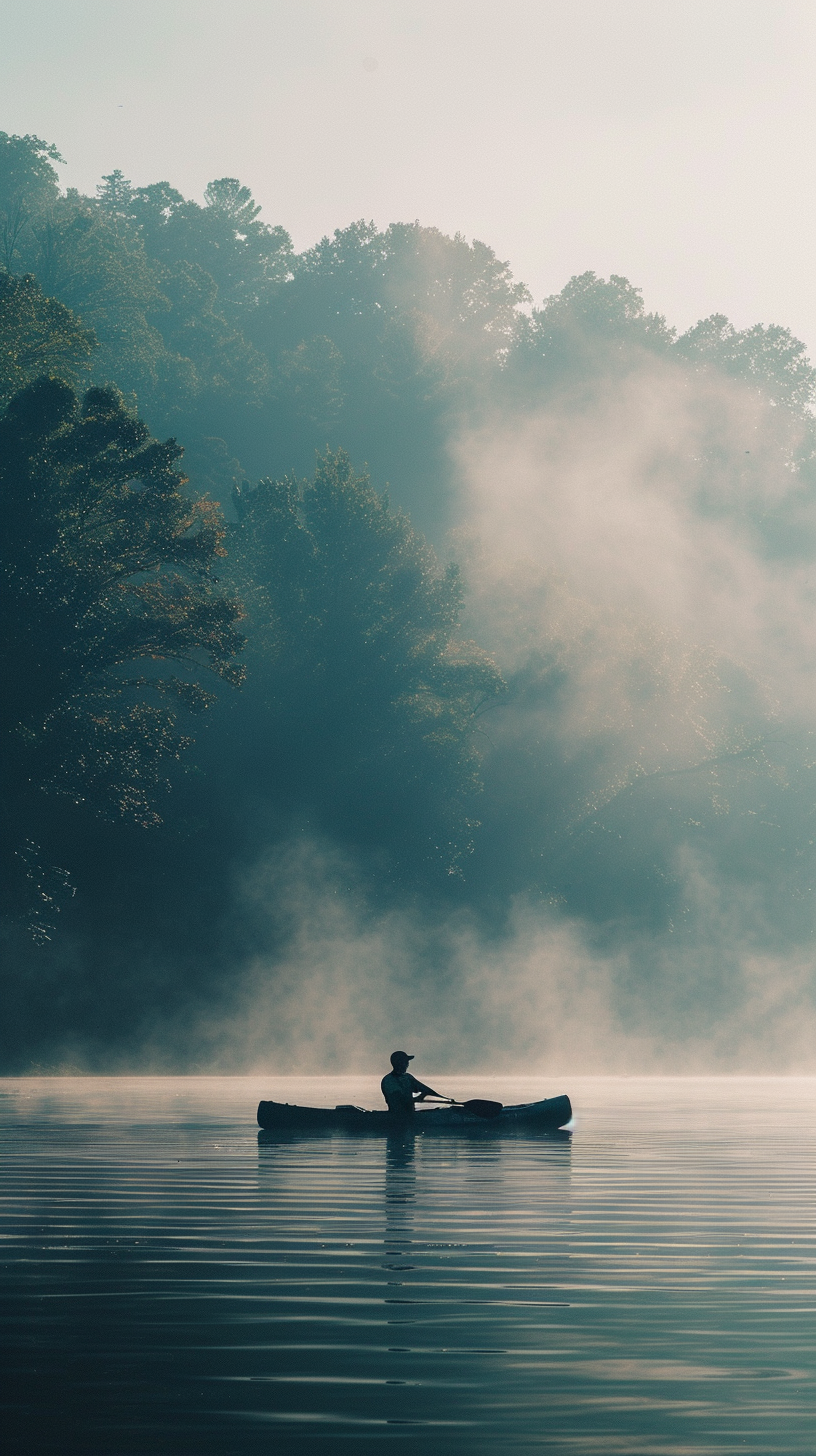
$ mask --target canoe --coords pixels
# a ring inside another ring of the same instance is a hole
[[[556,1131],[571,1120],[572,1110],[568,1096],[563,1095],[534,1102],[503,1107],[498,1116],[483,1118],[472,1114],[461,1108],[442,1107],[418,1110],[412,1115],[400,1116],[385,1110],[371,1111],[348,1105],[340,1105],[334,1108],[305,1107],[262,1100],[258,1106],[257,1119],[261,1129],[335,1130],[355,1132],[375,1132],[385,1134],[409,1128],[416,1133],[457,1132],[484,1130],[496,1132],[529,1131]]]

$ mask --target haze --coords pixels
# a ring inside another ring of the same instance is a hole
[[[379,1065],[384,1044],[418,1045],[434,1067],[496,1069],[810,1071],[816,1066],[816,732],[816,393],[812,186],[816,16],[801,5],[519,4],[52,6],[6,5],[0,131],[0,496],[3,522],[0,879],[5,956],[0,1068],[358,1070]]]
[[[541,301],[577,273],[623,274],[643,289],[647,307],[664,313],[681,329],[713,312],[725,312],[738,328],[776,321],[816,348],[816,297],[813,264],[816,224],[811,168],[816,142],[816,9],[806,0],[687,0],[679,6],[644,0],[435,0],[316,0],[219,3],[209,0],[112,5],[95,0],[3,0],[0,76],[5,130],[54,138],[68,161],[60,180],[91,195],[100,176],[118,167],[138,186],[164,177],[196,199],[212,176],[236,175],[251,186],[268,222],[285,225],[299,250],[355,218],[414,221],[486,240]]]

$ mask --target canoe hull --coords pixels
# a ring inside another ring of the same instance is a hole
[[[352,1107],[323,1108],[301,1107],[269,1101],[260,1101],[257,1118],[260,1127],[265,1130],[292,1129],[307,1131],[330,1130],[387,1134],[409,1130],[418,1133],[481,1131],[501,1132],[554,1131],[562,1128],[571,1120],[572,1110],[569,1098],[565,1095],[532,1103],[506,1107],[495,1117],[487,1119],[478,1117],[461,1110],[447,1107],[418,1111],[411,1115],[399,1116],[384,1110],[368,1111]]]

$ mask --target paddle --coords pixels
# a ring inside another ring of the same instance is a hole
[[[433,1099],[429,1098],[422,1099],[423,1101],[432,1100],[437,1100],[466,1111],[470,1114],[481,1118],[490,1119],[498,1116],[503,1111],[503,1104],[493,1101],[481,1099],[471,1099],[461,1103],[449,1098],[438,1097]]]

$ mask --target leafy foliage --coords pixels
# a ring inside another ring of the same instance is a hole
[[[43,795],[59,795],[104,816],[122,816],[146,827],[158,823],[157,792],[166,778],[165,763],[179,758],[189,741],[178,725],[177,709],[202,709],[212,700],[199,681],[205,667],[226,683],[239,683],[243,674],[235,659],[243,644],[239,604],[218,585],[213,572],[223,553],[224,527],[212,503],[185,499],[177,464],[181,451],[174,441],[159,445],[111,389],[91,389],[80,403],[67,384],[44,378],[13,398],[0,425],[0,492],[5,528],[1,583],[4,627],[2,733],[13,852],[42,813],[36,801]]]
[[[30,275],[19,278],[0,272],[0,407],[5,406],[11,397],[40,375],[53,375],[75,385],[89,370],[96,343],[95,334],[82,326],[69,309],[55,299],[45,296],[36,279]]]
[[[526,496],[532,531],[559,527],[559,510],[601,459],[611,498],[627,471],[643,470],[654,493],[685,485],[688,519],[721,524],[746,551],[799,568],[813,552],[816,443],[812,409],[816,377],[799,342],[777,325],[740,331],[716,314],[679,337],[626,278],[584,272],[538,306],[488,245],[412,223],[353,222],[297,256],[285,228],[265,223],[249,188],[235,177],[213,179],[197,203],[164,181],[137,188],[117,169],[89,196],[59,190],[56,148],[34,136],[0,138],[0,409],[0,483],[7,543],[3,574],[6,783],[11,896],[43,930],[62,903],[83,965],[129,967],[136,944],[151,966],[166,956],[168,982],[234,963],[234,937],[249,933],[231,910],[235,879],[296,825],[309,826],[361,853],[381,892],[445,894],[499,920],[518,895],[551,896],[594,923],[666,923],[677,895],[675,865],[694,832],[713,861],[729,852],[717,809],[702,807],[696,774],[731,756],[746,774],[734,844],[753,820],[751,863],[762,866],[768,819],[793,822],[781,779],[759,806],[734,723],[754,690],[737,675],[716,699],[715,740],[732,748],[675,769],[680,720],[709,734],[705,682],[685,669],[694,655],[625,630],[553,582],[527,589],[512,565],[480,574],[478,542],[472,546],[479,635],[493,631],[509,691],[490,658],[460,637],[464,586],[413,527],[439,542],[460,507],[451,439],[473,424],[509,442],[488,492],[513,511],[513,430],[544,422]],[[639,401],[657,417],[678,411],[677,439],[657,428],[640,458]],[[801,812],[795,862],[806,865],[812,796],[801,787]],[[233,695],[242,631],[238,598],[247,602],[247,684]],[[389,487],[411,522],[350,465],[353,458]],[[597,527],[577,510],[569,552]],[[504,707],[482,736],[480,712],[501,700]],[[205,492],[233,512],[227,526]],[[627,388],[635,405],[615,420]]]
[[[253,694],[262,700],[266,736],[262,753],[251,763],[250,778],[290,808],[311,810],[324,827],[387,848],[398,862],[438,864],[453,873],[470,847],[472,824],[468,816],[480,783],[472,729],[479,712],[500,693],[503,684],[494,665],[474,644],[455,640],[463,597],[457,569],[441,571],[430,548],[362,475],[354,473],[347,455],[340,452],[323,457],[311,482],[266,480],[238,496],[240,527],[238,553],[258,644],[251,660]]]
[[[724,315],[713,315],[698,323],[677,341],[676,351],[681,357],[749,382],[776,402],[784,405],[810,422],[816,395],[816,372],[809,363],[804,346],[787,328],[758,325],[738,332]]]
[[[0,131],[0,258],[7,271],[14,267],[18,257],[18,246],[29,232],[32,219],[58,198],[57,172],[51,163],[63,161],[55,146],[33,135],[15,136]]]
[[[561,293],[547,298],[540,309],[534,309],[529,319],[520,320],[507,370],[509,382],[526,397],[574,388],[634,367],[642,362],[644,351],[667,353],[676,337],[661,315],[646,313],[641,292],[621,276],[612,275],[608,281],[599,278],[591,271],[570,279]]]

